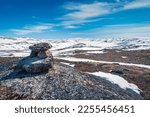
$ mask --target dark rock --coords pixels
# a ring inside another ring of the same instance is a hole
[[[51,68],[53,67],[53,58],[52,54],[49,50],[49,48],[53,47],[50,44],[46,43],[40,43],[29,47],[32,50],[30,56],[22,59],[23,60],[19,61],[15,68],[15,70],[24,70],[29,73],[38,73],[47,71]]]
[[[114,70],[114,69],[110,71],[110,73],[117,74],[123,74],[123,71],[119,70]]]
[[[33,73],[37,73],[41,72],[46,71],[51,68],[53,67],[53,62],[52,58],[47,57],[46,59],[39,59],[38,57],[34,57],[30,58],[31,57],[27,57],[23,59],[17,64],[17,68],[15,69],[19,69],[27,71],[25,72]]]
[[[31,51],[31,52],[30,56],[33,57],[38,56],[42,58],[45,58],[52,55],[53,54],[49,54],[52,53],[48,50],[53,46],[51,44],[45,43],[38,43],[40,44],[35,44],[31,46],[29,46],[29,48]]]
[[[123,68],[116,66],[118,67],[116,67],[111,70],[110,69],[110,73],[117,74],[121,75],[125,73],[123,71],[125,70]]]
[[[30,57],[36,57],[40,51],[38,50],[39,51],[35,50],[32,50],[30,54]]]
[[[48,50],[44,50],[46,51],[40,51],[37,56],[42,59],[44,59],[48,57],[51,57],[52,59],[52,53]]]
[[[35,44],[31,46],[29,46],[29,49],[33,51],[47,50],[51,48],[53,46],[51,44],[47,43],[37,43],[39,44]]]

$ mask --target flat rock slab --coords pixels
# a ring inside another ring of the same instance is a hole
[[[39,57],[27,57],[23,59],[17,64],[17,68],[24,70],[29,73],[38,73],[46,71],[50,68],[52,68],[53,65],[52,58],[46,57],[48,58],[42,59],[37,58]]]

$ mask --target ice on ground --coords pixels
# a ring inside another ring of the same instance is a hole
[[[69,66],[74,67],[74,64],[72,64],[64,62],[59,62],[62,64],[64,64]]]
[[[124,58],[125,59],[129,57],[125,56],[121,56],[121,58]]]
[[[94,54],[101,54],[105,52],[102,51],[88,51],[84,53],[89,53],[89,54],[93,53]]]
[[[150,65],[136,64],[130,63],[116,62],[103,61],[99,61],[90,59],[79,58],[69,57],[56,57],[57,59],[68,60],[66,61],[77,62],[90,62],[103,63],[112,64],[116,63],[120,65],[133,66],[139,67],[143,68],[150,69]]]
[[[96,76],[98,76],[107,80],[114,84],[116,84],[120,87],[124,89],[130,89],[139,94],[140,94],[140,90],[141,91],[135,84],[129,83],[123,78],[119,76],[108,73],[103,72],[99,71],[99,72],[88,73]]]

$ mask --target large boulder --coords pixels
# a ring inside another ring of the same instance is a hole
[[[53,62],[52,58],[46,57],[48,58],[42,59],[41,59],[37,57],[27,57],[23,59],[17,64],[17,69],[24,70],[29,73],[38,73],[42,72],[47,71],[51,68],[53,67]]]
[[[35,45],[29,47],[30,50],[31,48],[31,52],[30,56],[27,57],[22,59],[23,60],[19,61],[17,65],[16,64],[16,69],[19,70],[24,70],[29,73],[38,73],[47,71],[51,68],[53,68],[53,58],[52,54],[49,49],[52,47],[50,44],[46,43],[41,43],[37,44],[33,44]]]

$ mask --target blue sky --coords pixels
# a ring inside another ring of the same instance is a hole
[[[150,37],[150,0],[0,0],[0,35],[3,36],[27,37],[38,38],[50,38],[54,39],[69,38],[91,38],[114,37]]]

